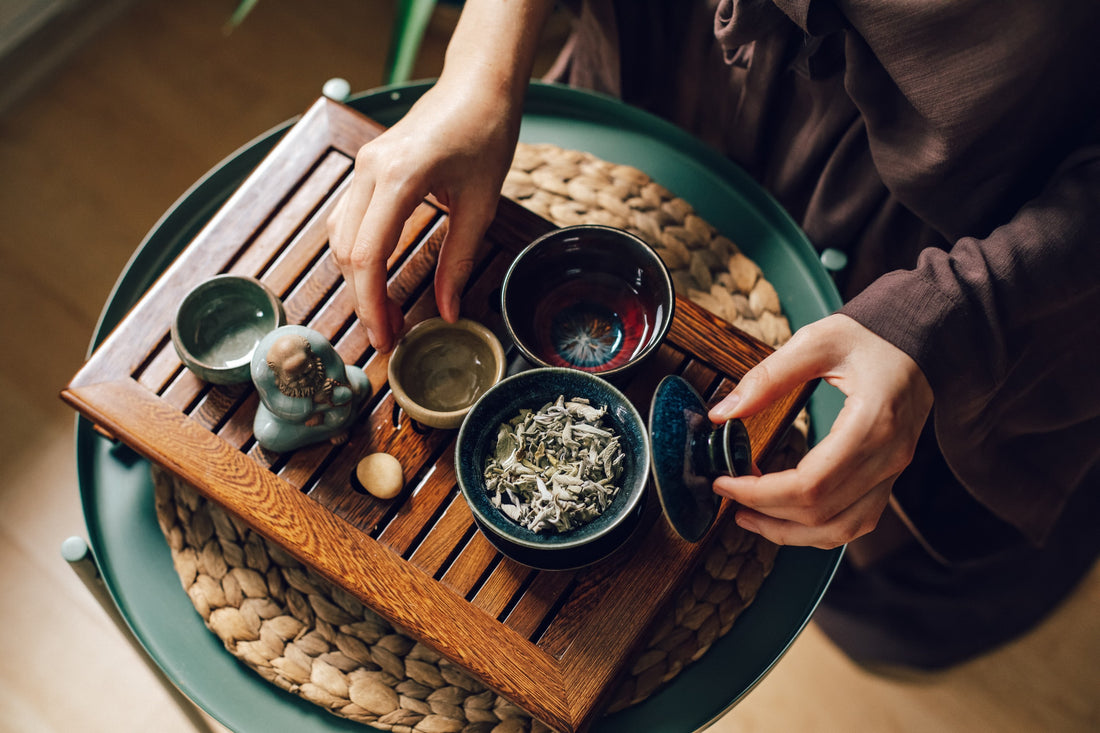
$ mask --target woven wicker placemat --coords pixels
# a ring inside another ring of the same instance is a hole
[[[198,613],[228,651],[268,681],[339,716],[400,733],[461,733],[544,731],[548,728],[447,660],[383,620],[348,593],[331,585],[170,473],[153,468],[157,515],[182,585]],[[601,223],[631,230],[653,244],[670,269],[678,292],[775,347],[791,336],[776,293],[755,264],[682,201],[637,169],[604,161],[592,155],[548,145],[520,144],[503,193],[558,225]],[[675,602],[656,622],[645,650],[617,684],[609,712],[640,702],[706,652],[748,606],[773,565],[777,547],[727,521],[703,561],[676,596]],[[803,411],[782,448],[769,460],[769,470],[792,465],[805,450],[809,416]]]

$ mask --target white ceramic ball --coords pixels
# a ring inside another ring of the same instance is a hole
[[[350,95],[351,91],[350,83],[345,79],[336,77],[328,80],[323,86],[322,93],[325,96],[336,101],[343,102],[347,100]]]
[[[397,458],[387,453],[379,452],[364,457],[358,464],[356,470],[356,476],[361,486],[372,495],[380,499],[391,499],[398,495],[404,486],[403,468]]]

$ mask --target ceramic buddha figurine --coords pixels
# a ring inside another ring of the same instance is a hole
[[[282,452],[325,440],[340,444],[347,440],[347,433],[361,406],[371,392],[371,385],[363,370],[353,365],[346,365],[328,341],[316,331],[297,325],[288,325],[276,329],[265,336],[256,347],[251,364],[251,376],[261,399],[254,421],[254,434],[258,443],[265,449]]]

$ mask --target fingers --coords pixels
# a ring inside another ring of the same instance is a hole
[[[777,544],[784,545],[816,547],[822,549],[832,549],[857,539],[873,530],[888,503],[894,478],[882,482],[852,505],[827,520],[814,525],[806,525],[773,517],[751,509],[742,508],[736,512],[735,521],[744,529],[756,533]]]
[[[709,416],[716,421],[753,414],[780,395],[809,380],[819,377],[840,389],[847,397],[828,434],[792,469],[762,476],[720,477],[713,484],[715,492],[741,504],[737,521],[779,543],[834,547],[860,536],[875,527],[895,480],[911,460],[934,397],[916,363],[904,353],[845,316],[833,316],[801,329],[790,341],[748,373],[732,394],[712,409]]]
[[[850,514],[851,507],[866,506],[865,496],[885,485],[890,487],[912,457],[912,446],[906,426],[892,421],[876,402],[858,398],[849,398],[824,439],[806,454],[795,468],[761,476],[720,477],[713,482],[716,493],[734,500],[747,509],[777,522],[813,529],[829,528],[833,539],[841,538],[843,542],[856,538],[855,528],[861,532],[868,531],[856,519],[877,521],[878,515]],[[836,517],[844,516],[849,535],[836,531]],[[792,530],[787,525],[785,535]]]
[[[357,302],[351,280],[350,259],[351,250],[354,243],[356,228],[355,224],[359,221],[349,214],[350,203],[355,197],[354,186],[359,182],[353,181],[352,186],[341,194],[327,220],[327,228],[329,236],[329,245],[335,260],[345,280],[345,285],[353,304]]]
[[[839,447],[836,436],[831,435],[808,453],[796,468],[758,476],[718,477],[713,484],[715,492],[731,499],[747,508],[756,510],[776,518],[810,526],[820,525],[858,502],[870,489],[896,477],[900,470],[893,467],[898,463],[883,458],[880,451],[864,449],[849,451]]]
[[[357,233],[350,259],[359,318],[365,327],[372,345],[380,352],[389,352],[401,328],[400,310],[390,303],[387,292],[387,259],[396,247],[406,220],[423,197],[419,192],[390,188],[376,188]]]
[[[484,203],[479,211],[472,211],[469,206],[453,205],[448,223],[448,231],[441,249],[435,275],[435,285],[436,299],[440,314],[446,321],[453,322],[460,316],[460,300],[462,291],[473,269],[477,249],[493,212],[486,213]],[[490,202],[495,206],[495,199]]]
[[[799,331],[781,348],[774,352],[746,373],[735,388],[721,401],[711,408],[709,415],[712,422],[719,423],[753,414],[804,383],[823,375],[836,361],[837,356],[827,340],[823,340],[815,334],[821,327],[820,322],[805,327]]]
[[[328,221],[331,247],[360,321],[365,328],[372,347],[384,353],[390,350],[403,325],[403,317],[398,306],[390,301],[387,294],[387,260],[396,247],[406,220],[424,195],[401,177],[389,174],[384,166],[377,167],[365,146],[356,160],[356,171],[350,186],[334,209]]]

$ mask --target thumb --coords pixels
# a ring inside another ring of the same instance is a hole
[[[789,341],[748,371],[732,391],[709,411],[709,418],[716,423],[755,414],[784,395],[805,383],[823,375],[831,365],[831,349],[823,346],[815,336],[816,331],[809,326],[797,333]]]

